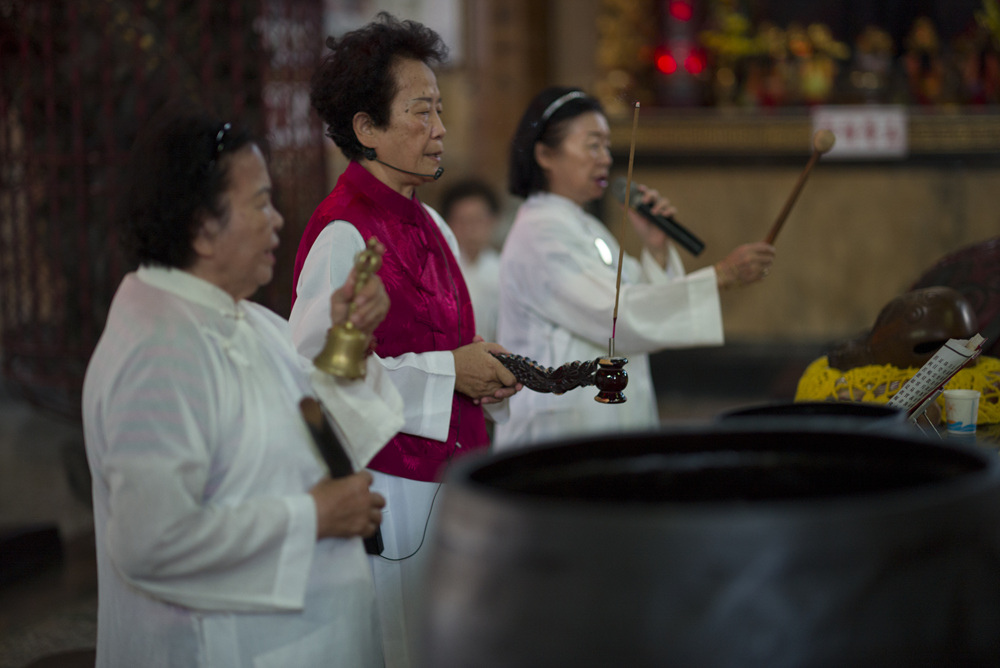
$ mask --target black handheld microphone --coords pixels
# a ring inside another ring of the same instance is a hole
[[[439,166],[433,174],[419,173],[402,169],[387,163],[378,158],[373,148],[366,148],[364,152],[364,156],[366,159],[374,161],[399,172],[421,177],[437,180],[443,175],[444,168]]]
[[[628,200],[628,205],[642,215],[692,254],[696,256],[702,252],[705,246],[704,242],[680,224],[671,216],[661,216],[653,213],[649,205],[641,202],[642,194],[637,185],[633,183]],[[621,202],[625,202],[626,178],[620,177],[613,182],[611,189],[614,196]]]
[[[319,451],[327,466],[331,478],[339,478],[348,476],[354,473],[353,466],[327,419],[319,402],[311,397],[304,397],[300,402],[300,411]],[[366,553],[373,555],[380,555],[384,551],[384,546],[380,527],[377,527],[374,535],[363,539]]]

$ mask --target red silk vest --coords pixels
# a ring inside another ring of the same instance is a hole
[[[351,162],[332,191],[316,209],[307,225],[297,251],[293,285],[297,285],[302,267],[310,249],[322,230],[332,221],[343,220],[355,226],[365,240],[374,236],[387,247],[379,274],[391,301],[390,312],[374,333],[378,355],[392,358],[409,352],[449,351],[472,342],[476,332],[471,301],[458,264],[439,228],[416,197],[407,199],[378,180],[358,163]],[[452,413],[447,441],[443,442],[404,433],[397,434],[370,462],[369,468],[396,476],[423,481],[437,481],[443,467],[456,455],[487,447],[489,442],[482,409],[466,396],[455,392],[452,399]],[[406,403],[415,400],[404,396]]]

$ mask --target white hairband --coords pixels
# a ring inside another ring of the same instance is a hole
[[[583,97],[587,97],[585,92],[578,90],[573,90],[561,96],[548,105],[548,106],[541,115],[541,123],[545,123],[556,111],[569,101]]]

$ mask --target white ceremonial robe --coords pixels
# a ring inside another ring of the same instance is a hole
[[[464,255],[459,255],[458,259],[473,305],[477,333],[487,341],[495,341],[497,314],[499,306],[499,255],[495,249],[489,247],[482,250],[473,262]]]
[[[401,400],[376,363],[369,363],[366,381],[333,381],[315,393],[310,383],[311,366],[292,346],[286,321],[256,303],[234,300],[221,289],[184,271],[145,267],[125,277],[114,298],[105,329],[89,365],[84,385],[83,408],[87,453],[92,475],[99,582],[97,666],[231,667],[383,666],[372,579],[360,538],[316,540],[316,508],[308,490],[326,474],[298,408],[300,397],[319,393],[346,448],[355,452],[378,450],[401,426]]]
[[[607,356],[614,312],[619,245],[607,227],[569,199],[550,193],[538,193],[528,198],[520,207],[501,253],[498,342],[514,354],[525,356],[549,368],[575,361],[587,361]],[[615,355],[629,360],[625,368],[628,375],[625,404],[606,405],[595,402],[596,388],[584,386],[559,395],[524,390],[510,399],[510,419],[496,427],[494,446],[501,449],[575,437],[653,428],[658,425],[658,411],[647,354],[665,348],[718,345],[723,343],[722,317],[715,272],[711,266],[686,275],[679,254],[671,247],[666,272],[644,251],[640,260],[624,255],[615,339]]]

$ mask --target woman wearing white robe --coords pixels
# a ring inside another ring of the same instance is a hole
[[[609,126],[598,102],[577,89],[552,87],[539,94],[525,112],[511,147],[510,188],[513,195],[525,197],[501,252],[498,342],[512,352],[549,367],[607,356],[613,327],[619,245],[607,228],[582,207],[604,195],[611,165]],[[665,348],[722,344],[724,336],[718,290],[748,284],[765,276],[774,259],[774,247],[761,242],[740,246],[715,265],[686,275],[679,255],[662,231],[632,211],[629,217],[644,246],[640,259],[624,256],[615,335],[615,356],[628,357],[626,403],[609,405],[594,402],[594,388],[580,388],[558,395],[524,391],[510,399],[510,419],[496,428],[495,447],[508,448],[579,436],[656,427],[659,419],[647,354]],[[655,191],[641,186],[644,200],[657,215],[671,215],[675,209]]]
[[[382,659],[372,579],[361,538],[375,532],[385,500],[370,491],[371,477],[366,471],[336,480],[328,479],[297,406],[304,395],[320,397],[356,466],[362,466],[401,426],[401,398],[373,361],[366,381],[340,382],[323,376],[295,352],[285,320],[246,298],[271,278],[281,217],[270,203],[270,179],[260,150],[248,138],[204,117],[169,117],[135,153],[142,156],[128,204],[128,234],[142,266],[124,279],[114,298],[104,331],[87,369],[83,397],[84,430],[93,486],[99,593],[97,666],[230,666],[382,666]],[[376,278],[360,290],[352,321],[369,334],[389,308],[383,287]],[[353,293],[352,283],[331,300],[331,318],[342,321]]]

